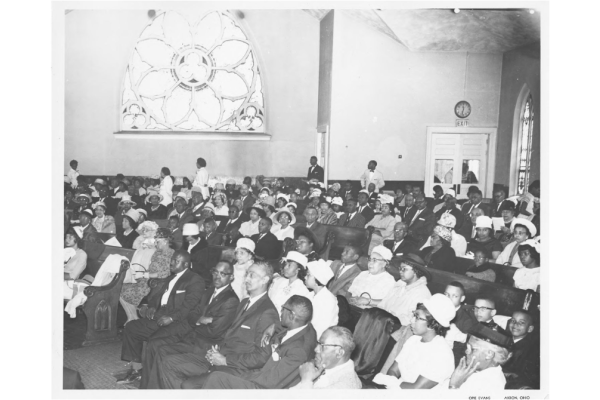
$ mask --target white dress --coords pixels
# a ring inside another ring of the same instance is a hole
[[[315,294],[312,300],[313,308],[313,316],[311,322],[316,332],[318,339],[325,330],[332,326],[337,325],[338,321],[339,308],[336,296],[335,296],[324,286],[319,293]]]
[[[172,176],[165,176],[165,178],[161,181],[160,186],[160,190],[159,194],[163,196],[163,200],[159,203],[166,206],[172,203],[172,193],[173,181],[171,177]]]
[[[392,275],[385,271],[375,275],[370,274],[369,271],[363,271],[355,278],[348,290],[353,297],[360,297],[362,293],[368,293],[372,299],[383,299],[393,289],[396,282],[395,281]]]
[[[281,317],[281,308],[290,297],[294,295],[298,295],[303,296],[309,299],[312,299],[313,295],[301,280],[297,279],[290,285],[288,279],[280,276],[277,276],[273,281],[268,291],[269,297],[275,306],[275,307]]]
[[[514,283],[514,287],[525,290],[530,289],[536,291],[538,286],[540,285],[540,267],[530,269],[530,268],[523,267],[518,269],[515,273],[513,277]]]
[[[430,342],[424,343],[419,335],[412,335],[405,343],[396,360],[401,375],[400,382],[414,383],[421,376],[434,382],[441,383],[450,378],[454,370],[454,358],[453,353],[443,337],[436,335]]]
[[[284,229],[278,229],[274,233],[272,229],[271,232],[276,236],[279,241],[283,241],[285,238],[289,238],[294,239],[294,228],[290,225],[288,225],[288,227]]]
[[[251,237],[251,236],[259,233],[259,231],[258,227],[260,219],[255,223],[254,223],[250,220],[245,222],[240,225],[239,231],[242,236]]]

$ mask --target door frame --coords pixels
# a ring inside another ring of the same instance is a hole
[[[426,162],[424,182],[424,192],[428,195],[431,195],[434,183],[429,181],[428,178],[431,172],[431,155],[432,135],[435,134],[484,134],[488,135],[487,175],[484,189],[482,190],[484,198],[492,198],[495,172],[497,127],[446,127],[427,126],[426,157]]]
[[[325,187],[328,187],[329,158],[329,125],[322,125],[317,127],[316,133],[315,144],[315,156],[317,157],[318,163],[324,170],[324,181]]]

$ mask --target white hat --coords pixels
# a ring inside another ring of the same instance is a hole
[[[296,251],[289,251],[286,257],[286,260],[290,261],[294,261],[296,262],[303,267],[307,267],[308,260],[306,256]]]
[[[198,186],[193,186],[191,189],[191,193],[193,194],[194,192],[202,194],[204,197],[202,187]]]
[[[245,249],[253,253],[254,253],[255,247],[256,247],[255,242],[248,238],[241,238],[237,241],[236,245],[236,249]]]
[[[147,218],[147,211],[144,209],[140,208],[136,210],[141,214],[144,214]]]
[[[216,184],[215,182],[214,189],[217,190],[225,190],[225,186],[221,182],[217,182]]]
[[[139,212],[135,209],[131,209],[124,215],[128,216],[137,224],[139,220]]]
[[[381,257],[387,261],[391,260],[393,256],[392,252],[387,248],[382,245],[378,245],[372,249],[371,255],[375,253],[379,254]]]
[[[233,179],[231,178],[227,180],[226,183],[226,184],[230,184],[235,185],[236,183],[237,182]]]
[[[290,216],[291,221],[290,221],[289,225],[292,225],[296,223],[296,219],[293,213],[286,208],[288,207],[283,207],[283,208],[278,211],[278,212],[274,214],[273,219],[274,221],[278,221],[281,214],[285,213],[289,216]]]
[[[94,210],[95,209],[100,206],[104,208],[105,211],[107,208],[106,204],[104,202],[100,201],[99,201],[97,202],[93,205]]]
[[[429,312],[438,323],[444,327],[450,327],[450,321],[455,318],[456,310],[451,300],[443,294],[439,293],[435,293],[432,297],[428,299],[423,301],[423,305],[426,307]]]
[[[183,177],[177,177],[175,180],[174,185],[183,185]]]
[[[539,253],[541,253],[541,239],[542,238],[538,237],[534,239],[528,239],[519,244],[519,246],[526,245],[528,245],[532,247]]]
[[[199,235],[199,228],[197,224],[193,223],[185,223],[183,227],[182,235],[185,236],[192,236]]]
[[[478,216],[476,220],[476,228],[486,228],[493,229],[492,224],[492,220],[490,217],[484,216]]]
[[[295,210],[298,208],[297,204],[293,202],[290,202],[286,204],[286,207],[290,207],[290,206],[294,207],[294,211]]]
[[[289,202],[290,198],[290,196],[286,194],[283,193],[279,193],[276,198],[278,198],[276,199],[282,198],[288,202]]]
[[[294,191],[294,194],[295,192],[298,196],[299,195],[301,194],[301,190],[298,188],[297,187]]]
[[[335,196],[331,202],[332,205],[338,205],[342,206],[343,204],[343,199],[341,197],[337,196],[336,197]]]
[[[94,182],[94,183],[98,183],[104,185],[106,184],[104,180],[100,178],[97,178]]]
[[[455,228],[456,224],[456,219],[452,214],[448,213],[445,213],[440,216],[440,219],[436,222],[440,225],[449,228]]]
[[[533,223],[526,219],[520,218],[514,218],[511,224],[510,228],[511,232],[513,232],[516,224],[520,224],[526,226],[530,233],[532,238],[537,235],[537,229]]]
[[[311,274],[323,285],[327,285],[328,282],[333,278],[334,274],[332,270],[328,264],[326,260],[319,259],[319,260],[308,263],[307,267]]]
[[[208,203],[202,208],[204,209],[208,209],[212,211],[214,215],[215,211],[215,208],[213,204],[209,202],[210,203]]]
[[[451,188],[447,189],[445,193],[443,194],[445,195],[449,195],[453,197],[456,197],[456,191],[453,189],[449,189]]]
[[[163,201],[164,197],[159,193],[154,191],[148,191],[148,195],[146,197],[145,201],[149,203],[150,203],[150,198],[154,196],[156,196],[159,198],[159,202]]]
[[[387,194],[380,194],[379,197],[380,202],[383,204],[394,204],[394,198],[391,196]]]
[[[181,199],[187,203],[187,196],[185,192],[181,191],[176,195],[176,196],[173,202],[178,201],[176,200]]]
[[[85,209],[80,212],[88,214],[91,217],[95,216],[94,215],[93,211],[90,209]]]
[[[138,204],[132,200],[130,195],[123,195],[120,202],[117,204],[121,205],[123,203],[127,202],[133,204],[134,206]]]
[[[310,195],[309,198],[320,197],[322,193],[323,192],[319,189],[313,189],[313,190]]]
[[[368,196],[371,194],[367,191],[369,190],[363,189],[358,192],[360,195],[360,193],[364,193]]]

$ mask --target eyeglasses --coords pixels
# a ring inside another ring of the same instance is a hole
[[[485,310],[492,311],[496,309],[494,308],[486,307],[482,307],[474,306],[474,310],[477,311],[482,309]]]
[[[221,271],[219,271],[215,269],[211,269],[210,271],[212,275],[220,275],[222,277],[226,277],[234,274],[230,273],[226,273]]]
[[[326,344],[322,343],[319,341],[317,341],[317,345],[321,347],[321,349],[328,346],[333,347],[342,347],[341,345],[333,344]]]
[[[523,327],[527,325],[527,322],[525,321],[518,321],[512,318],[508,320],[508,323],[510,323],[515,325],[519,327]]]
[[[383,259],[373,258],[369,258],[368,261],[370,262],[374,262],[381,261],[385,262],[387,261]]]
[[[399,229],[392,231],[396,233],[402,232],[405,232],[405,230],[403,229]]]
[[[427,319],[425,318],[419,317],[417,312],[415,311],[413,311],[412,314],[413,314],[413,318],[417,320],[421,320],[422,321],[427,322]]]

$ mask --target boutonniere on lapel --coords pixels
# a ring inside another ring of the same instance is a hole
[[[278,350],[280,346],[280,341],[274,338],[272,344],[271,342],[272,354],[272,360],[276,362],[280,360],[280,353],[279,355]]]

